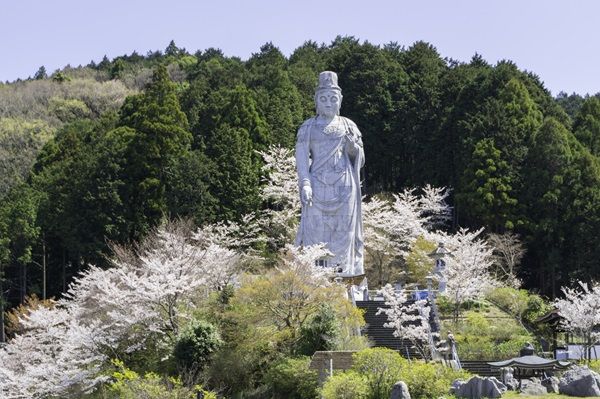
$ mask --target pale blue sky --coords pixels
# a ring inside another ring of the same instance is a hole
[[[382,45],[393,40],[406,47],[418,40],[425,40],[434,45],[442,56],[467,62],[476,51],[492,64],[502,59],[512,59],[520,68],[535,72],[555,96],[560,90],[583,94],[600,92],[600,1],[594,0],[384,0],[380,1],[274,0],[225,0],[213,1],[171,0],[167,1],[145,0],[0,0],[0,81],[29,77],[43,64],[50,72],[67,64],[77,65],[100,60],[105,53],[110,58],[135,51],[144,54],[149,50],[163,50],[171,40],[192,52],[210,47],[221,48],[226,55],[234,55],[246,59],[266,42],[271,41],[287,55],[308,39],[329,44],[338,34],[348,35]]]

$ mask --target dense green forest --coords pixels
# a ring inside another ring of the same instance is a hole
[[[41,297],[60,296],[72,279],[89,264],[104,265],[110,243],[126,244],[140,239],[163,219],[192,218],[197,225],[222,219],[234,220],[251,211],[270,206],[260,202],[261,158],[256,152],[274,144],[292,148],[300,122],[314,113],[313,95],[319,71],[336,70],[343,93],[342,114],[355,121],[363,133],[366,157],[364,192],[367,196],[428,184],[452,188],[453,219],[448,228],[485,226],[487,232],[516,232],[528,249],[519,273],[526,286],[548,296],[558,295],[557,288],[577,279],[588,280],[600,277],[600,103],[599,97],[560,94],[554,99],[536,74],[521,70],[508,59],[491,66],[476,53],[468,64],[442,57],[430,43],[418,42],[406,48],[394,43],[378,46],[349,37],[338,37],[329,45],[306,42],[287,57],[269,42],[247,60],[225,56],[218,48],[190,53],[172,43],[163,51],[127,55],[81,67],[66,67],[49,75],[43,66],[28,80],[0,84],[0,282],[4,306],[15,306],[32,292]]]

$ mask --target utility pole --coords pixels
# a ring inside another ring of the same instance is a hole
[[[46,248],[45,237],[45,233],[43,233],[42,236],[42,254],[43,256],[42,261],[43,281],[43,300],[47,300],[47,295],[46,290],[47,284],[46,277],[47,279],[46,272],[46,265],[47,267],[46,260]]]
[[[39,262],[32,260],[32,264],[33,263],[38,266],[42,269],[43,281],[42,299],[45,300],[47,299],[47,270],[46,249],[45,234],[42,234],[42,263],[40,264]]]
[[[5,334],[4,311],[4,300],[3,277],[2,266],[0,263],[0,343],[2,343],[6,342]]]

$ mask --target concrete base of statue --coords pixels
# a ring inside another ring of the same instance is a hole
[[[364,279],[366,282],[366,276],[365,274],[355,275],[346,275],[342,273],[341,273],[334,275],[334,281],[337,281],[343,283],[347,285],[360,285],[363,281]]]
[[[366,276],[364,275],[348,276],[343,276],[339,275],[334,277],[334,281],[339,284],[343,284],[346,288],[348,299],[355,303],[356,301],[360,301],[369,300],[369,296],[368,283]]]

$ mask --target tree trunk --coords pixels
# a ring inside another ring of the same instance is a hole
[[[42,238],[42,251],[43,259],[42,257],[43,285],[43,291],[42,296],[44,301],[45,300],[47,299],[47,295],[46,288],[47,288],[46,281],[47,276],[46,273],[46,251],[45,236],[43,233]]]
[[[62,293],[66,292],[66,251],[63,247],[62,256]]]
[[[591,357],[592,341],[591,334],[588,334],[586,339],[587,347],[585,353],[587,364],[589,365],[591,361]]]

